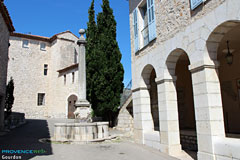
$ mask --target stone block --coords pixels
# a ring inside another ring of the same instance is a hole
[[[175,144],[177,145],[170,145],[168,149],[168,154],[172,156],[176,156],[176,157],[180,155],[182,152],[181,145],[179,144]]]
[[[213,145],[213,137],[210,135],[197,133],[198,147],[198,152],[200,152],[209,153],[205,156],[210,155],[214,152],[213,148],[214,150]]]
[[[174,132],[179,131],[179,122],[176,120],[164,120],[166,121],[162,120],[160,122],[160,131],[165,131],[172,132],[173,131]]]
[[[144,132],[144,139],[149,141],[160,142],[160,132],[156,131],[152,131],[150,132]]]
[[[202,134],[215,135],[224,135],[224,124],[222,120],[218,121],[214,120],[216,121],[211,120],[213,121],[196,121],[197,126],[197,130],[198,134]]]
[[[214,11],[216,19],[217,24],[219,25],[226,21],[227,21],[227,5],[226,7],[227,3],[223,3],[217,7]]]
[[[219,121],[223,120],[223,113],[221,105],[220,107],[205,107],[195,108],[196,118],[197,121],[212,120],[219,120]]]
[[[236,159],[240,159],[240,154],[239,150],[240,146],[240,141],[239,139],[229,138],[225,138],[224,136],[222,137],[214,137],[214,149],[215,153],[219,159],[224,157],[233,159],[235,158]]]
[[[226,157],[224,156],[216,155],[216,160],[233,160],[233,158]]]
[[[153,147],[153,142],[145,139],[144,142],[145,145],[151,147]]]
[[[165,111],[172,110],[176,110],[178,105],[177,104],[177,100],[167,100],[159,101],[161,100],[158,101],[159,107],[159,111]]]
[[[207,107],[222,106],[221,97],[221,95],[219,94],[203,94],[199,95],[194,95],[194,99],[195,103],[193,104],[195,104],[195,108]]]
[[[162,120],[170,120],[170,121],[174,120],[178,120],[178,111],[174,109],[169,108],[171,109],[164,111],[160,111],[159,113],[160,117],[159,115],[160,122]]]
[[[151,121],[152,120],[152,116],[150,112],[148,113],[140,113],[140,115],[139,119],[143,121],[149,121],[150,120]]]
[[[203,152],[198,151],[198,159],[201,160],[216,160],[215,156],[214,155],[209,153]]]

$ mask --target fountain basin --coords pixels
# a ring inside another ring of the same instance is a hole
[[[109,124],[108,122],[102,122],[88,123],[84,123],[75,122],[71,123],[55,123],[54,126],[54,140],[57,141],[63,142],[67,141],[80,142],[85,142],[92,141],[103,140],[109,138],[109,130],[108,132],[109,126],[108,128]]]

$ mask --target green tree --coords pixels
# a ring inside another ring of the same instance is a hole
[[[97,58],[96,52],[97,48],[96,49],[97,37],[97,26],[95,20],[94,1],[95,0],[93,0],[90,7],[88,11],[89,15],[89,22],[87,23],[86,38],[87,42],[86,49],[86,69],[87,87],[87,98],[90,102],[92,104],[94,111],[96,108],[96,102],[97,102],[95,93],[94,88],[95,88],[94,84],[95,84],[94,82],[98,76],[97,75],[97,71],[96,73],[98,63]]]
[[[111,121],[113,118],[114,113],[116,113],[118,109],[117,109],[120,104],[120,94],[122,93],[124,85],[122,84],[124,72],[123,67],[121,63],[121,58],[122,58],[116,38],[116,22],[113,14],[113,10],[110,7],[108,0],[103,0],[102,8],[102,12],[97,15],[97,34],[98,38],[97,49],[101,58],[99,59],[101,62],[100,72],[101,74],[99,78],[100,84],[95,92],[98,97],[97,113]]]
[[[14,94],[13,96],[14,92],[14,82],[11,76],[10,82],[9,80],[7,87],[6,88],[6,94],[5,103],[6,117],[7,117],[11,114],[12,110],[12,107],[14,103]]]

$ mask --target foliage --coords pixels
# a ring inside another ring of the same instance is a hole
[[[88,42],[86,46],[86,67],[87,85],[87,98],[91,103],[92,105],[94,110],[97,108],[94,108],[96,106],[95,102],[96,103],[95,97],[96,97],[94,89],[95,88],[94,83],[96,79],[98,76],[98,72],[95,72],[98,70],[97,51],[96,53],[97,47],[96,49],[97,37],[97,33],[96,35],[97,30],[97,26],[95,20],[94,1],[95,0],[93,0],[90,7],[88,12],[89,14],[89,22],[87,23],[86,38],[87,42]]]
[[[120,104],[120,95],[123,90],[123,79],[124,71],[121,62],[122,55],[121,55],[116,38],[116,22],[113,13],[113,11],[110,7],[108,0],[103,0],[102,8],[102,12],[97,15],[97,26],[94,20],[95,17],[92,5],[89,10],[89,20],[87,32],[87,38],[88,42],[87,49],[87,67],[89,67],[87,70],[87,81],[91,81],[88,84],[88,96],[89,100],[92,104],[94,112],[97,116],[101,116],[108,120],[112,120],[113,116],[117,111]]]
[[[6,92],[5,105],[6,115],[7,117],[11,114],[13,105],[14,103],[14,94],[13,96],[14,92],[14,82],[11,76],[10,82],[9,80],[7,87],[6,88]]]

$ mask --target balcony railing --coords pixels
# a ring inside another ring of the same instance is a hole
[[[144,46],[146,46],[149,42],[149,34],[148,25],[144,27],[145,28],[141,31],[143,38],[144,42]]]

